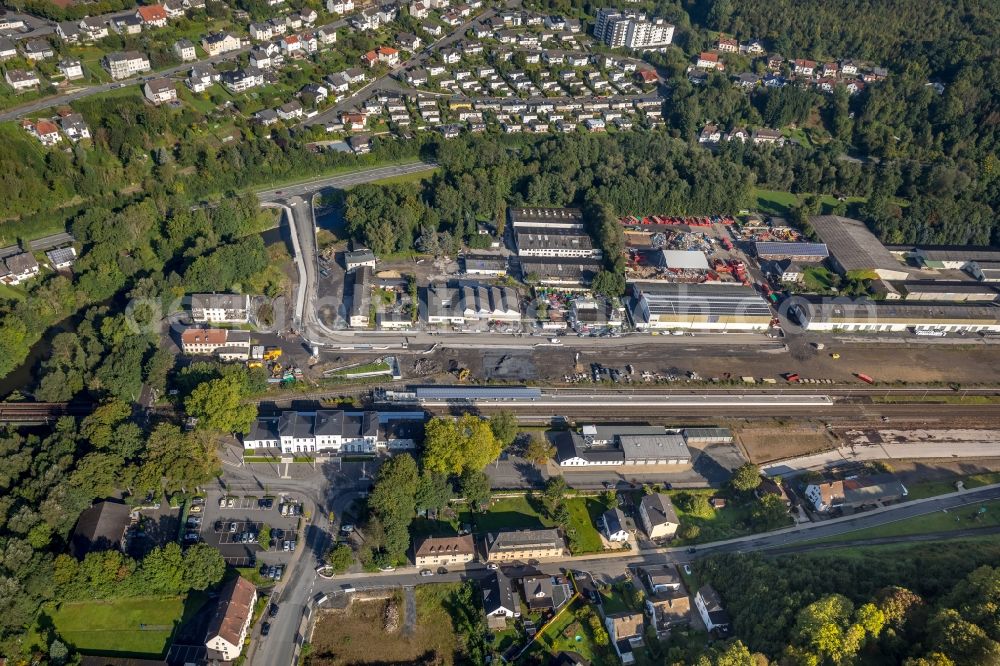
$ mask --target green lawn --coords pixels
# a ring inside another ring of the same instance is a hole
[[[547,527],[552,527],[554,523],[541,515],[543,508],[540,499],[530,498],[526,496],[500,498],[492,501],[487,511],[483,513],[473,513],[467,509],[463,510],[460,515],[460,522],[473,525],[473,532],[482,534],[503,529],[529,529]]]
[[[945,494],[956,491],[955,481],[962,480],[966,489],[971,489],[1000,482],[1000,472],[990,472],[949,479],[917,482],[912,484],[907,484],[908,495],[909,499],[920,499]]]
[[[989,527],[1000,525],[1000,499],[986,502],[973,504],[946,512],[941,511],[934,513],[910,518],[874,527],[867,528],[839,535],[813,540],[808,543],[827,543],[912,535]],[[985,512],[979,513],[983,507]]]
[[[809,291],[818,292],[825,292],[833,289],[835,284],[839,282],[837,276],[827,269],[821,266],[813,266],[803,270],[803,284]]]
[[[545,653],[555,656],[562,651],[572,651],[578,653],[593,664],[610,664],[608,651],[600,652],[594,642],[591,628],[588,620],[590,615],[596,612],[581,599],[577,599],[540,633],[530,647],[524,654],[521,661],[525,663],[538,663],[538,655]]]
[[[785,215],[808,195],[804,194],[795,194],[790,192],[761,189],[756,189],[755,193],[757,204],[757,210],[762,213],[777,215]],[[822,212],[827,213],[840,203],[835,195],[828,194],[819,194],[822,207]],[[863,201],[862,197],[845,197],[845,202],[850,212],[852,206]],[[804,145],[809,145],[809,141],[805,134],[801,134],[800,139],[804,139]],[[906,202],[900,202],[901,206]]]
[[[570,522],[567,528],[571,552],[576,555],[603,551],[603,543],[596,526],[597,521],[607,508],[597,497],[574,497],[566,500],[566,504],[570,517]]]
[[[674,503],[675,508],[682,526],[691,524],[699,527],[700,531],[697,537],[692,539],[675,539],[672,545],[681,545],[701,543],[738,537],[752,533],[749,523],[752,506],[751,502],[740,503],[730,500],[725,508],[713,510],[711,514],[704,517],[688,513],[684,511]],[[689,490],[673,491],[666,493],[674,499],[681,494],[704,495],[710,498],[718,493],[713,490],[687,489]]]
[[[186,599],[182,596],[163,598],[134,598],[103,601],[66,602],[49,611],[50,618],[58,633],[78,651],[113,656],[162,657],[168,648],[175,629],[203,605],[207,598],[203,593],[191,593]]]

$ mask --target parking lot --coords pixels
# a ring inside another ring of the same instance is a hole
[[[286,547],[287,542],[298,542],[297,533],[301,517],[301,505],[291,499],[273,495],[256,496],[247,494],[214,492],[208,495],[201,506],[201,512],[188,514],[188,542],[193,542],[196,534],[198,540],[218,549],[228,564],[236,566],[253,566],[257,564],[259,556],[267,552],[268,564],[278,564],[290,558],[293,551],[291,543]],[[266,525],[270,530],[270,543],[266,551],[259,541],[261,531]]]

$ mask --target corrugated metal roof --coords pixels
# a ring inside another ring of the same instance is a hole
[[[446,400],[502,399],[536,399],[541,397],[540,389],[532,387],[468,387],[446,386],[429,386],[425,387],[417,387],[415,391],[418,399],[425,400],[441,399]]]

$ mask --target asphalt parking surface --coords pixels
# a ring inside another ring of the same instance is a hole
[[[250,566],[257,564],[258,556],[265,552],[260,543],[242,540],[245,533],[259,534],[264,524],[272,529],[272,542],[269,549],[268,563],[275,565],[291,558],[292,551],[283,551],[284,540],[298,540],[296,536],[301,517],[297,515],[281,515],[282,498],[278,495],[263,495],[259,496],[214,492],[208,494],[201,516],[202,521],[197,530],[201,541],[217,549],[229,565]],[[269,498],[273,500],[271,508],[260,507],[259,499]],[[226,506],[220,508],[219,500],[222,496],[227,499]],[[233,507],[228,506],[228,499],[233,499]]]

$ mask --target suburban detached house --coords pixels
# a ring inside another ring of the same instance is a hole
[[[908,492],[904,485],[891,474],[878,474],[870,476],[811,484],[806,487],[805,496],[812,503],[815,511],[826,512],[834,508],[848,509],[853,510],[866,505],[898,501],[907,496]]]
[[[52,46],[47,40],[41,39],[33,39],[26,42],[22,47],[25,57],[29,60],[35,62],[51,58],[55,56],[55,52]]]
[[[645,567],[638,572],[649,592],[646,598],[646,609],[659,636],[664,638],[674,626],[689,624],[691,606],[689,597],[675,565],[667,564],[657,566]]]
[[[623,542],[627,541],[629,537],[629,533],[626,527],[626,518],[624,513],[616,507],[605,512],[600,519],[600,526],[602,534],[611,542]]]
[[[0,282],[10,285],[17,285],[30,279],[38,275],[40,271],[38,262],[30,252],[23,252],[3,259],[0,265]]]
[[[69,139],[74,142],[84,139],[90,139],[91,135],[89,131],[89,128],[81,114],[69,112],[66,110],[60,112],[60,125],[65,136]]]
[[[605,622],[611,642],[622,663],[627,665],[635,663],[634,649],[644,646],[644,619],[642,613],[632,612],[623,612],[605,616]]]
[[[54,270],[62,270],[71,267],[77,256],[75,248],[70,246],[69,246],[46,251],[46,256],[49,262],[50,267]]]
[[[17,56],[17,51],[16,47],[12,41],[4,37],[0,37],[0,62],[13,58]]]
[[[643,497],[640,502],[639,509],[640,518],[650,539],[672,538],[675,534],[680,525],[678,517],[669,497],[662,493],[654,493]]]
[[[177,100],[177,91],[172,80],[164,78],[158,78],[145,82],[143,89],[145,98],[151,102],[157,105]]]
[[[703,69],[716,69],[722,72],[725,68],[724,63],[720,61],[718,53],[712,52],[701,52],[696,61],[696,67]]]
[[[206,643],[209,658],[228,662],[240,657],[253,617],[253,612],[257,599],[257,591],[254,585],[241,576],[237,576],[224,586],[219,595],[217,608],[209,623]]]
[[[415,563],[417,567],[430,566],[447,566],[472,562],[476,556],[476,547],[472,535],[463,535],[452,537],[427,537],[415,549]]]
[[[695,596],[695,605],[708,632],[723,635],[729,634],[731,621],[727,611],[723,607],[718,593],[708,584],[699,589]]]
[[[482,586],[483,604],[488,626],[491,630],[505,630],[508,619],[521,616],[520,601],[515,593],[510,578],[496,570],[492,576],[483,581]]]
[[[128,36],[141,34],[143,26],[143,20],[137,15],[130,15],[116,18],[112,20],[112,25],[117,33]]]
[[[792,61],[792,69],[794,74],[805,76],[812,76],[816,70],[817,64],[815,61],[802,59],[797,59]]]
[[[168,20],[168,16],[166,10],[163,5],[157,4],[152,5],[141,6],[137,8],[136,16],[141,20],[144,26],[149,27],[166,27]]]
[[[201,43],[203,48],[209,56],[213,56],[240,49],[242,45],[240,38],[228,32],[220,32],[210,34],[203,38]]]
[[[41,143],[45,146],[53,146],[61,141],[62,137],[57,126],[49,120],[45,119],[41,119],[35,122],[25,118],[22,122],[22,128],[37,139]]]
[[[193,66],[185,82],[188,87],[195,93],[202,93],[212,85],[220,80],[220,74],[216,71],[212,65],[205,63],[200,63]]]
[[[557,611],[565,605],[573,595],[573,591],[567,578],[561,576],[541,575],[525,576],[520,580],[525,599],[530,611]]]
[[[185,38],[175,41],[173,48],[176,55],[184,62],[195,60],[197,57],[195,45],[189,40]]]
[[[37,87],[41,85],[41,80],[35,72],[16,69],[7,69],[5,73],[5,80],[17,93],[31,88]]]
[[[327,0],[326,6],[328,11],[335,14],[345,14],[354,10],[355,8],[354,0]]]
[[[81,62],[79,59],[71,58],[65,58],[58,63],[58,67],[60,71],[67,80],[75,80],[83,77],[84,75]]]

